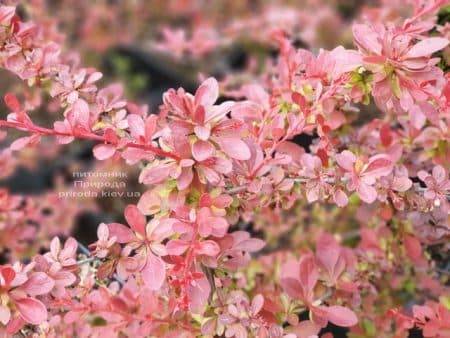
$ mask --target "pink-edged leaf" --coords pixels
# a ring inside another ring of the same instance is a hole
[[[333,280],[337,278],[343,271],[345,267],[345,262],[341,256],[341,249],[340,247],[332,235],[326,233],[321,236],[317,242],[316,249],[316,255],[317,259],[321,265],[326,271]]]
[[[98,226],[97,231],[97,238],[102,241],[104,241],[108,240],[109,236],[109,230],[108,226],[104,223],[102,223]]]
[[[215,242],[211,240],[207,240],[199,243],[198,246],[197,250],[197,254],[215,257],[219,254],[220,250],[220,249],[219,245]]]
[[[266,244],[263,240],[255,238],[251,238],[244,240],[233,246],[234,250],[250,252],[256,252],[261,250]]]
[[[204,310],[208,302],[209,296],[211,291],[211,287],[209,282],[207,278],[203,276],[202,278],[196,280],[195,283],[190,283],[187,289],[188,296],[189,302],[189,310],[194,313],[203,313]]]
[[[257,294],[253,299],[251,303],[251,307],[250,308],[253,315],[255,315],[259,313],[262,309],[264,304],[264,298],[261,294]]]
[[[26,322],[34,325],[38,325],[47,320],[47,309],[43,303],[33,298],[24,298],[15,300],[15,304],[21,316]]]
[[[363,201],[369,204],[373,203],[376,199],[377,197],[377,193],[376,189],[369,185],[365,184],[361,182],[358,186],[357,188],[357,192],[362,201]]]
[[[430,37],[432,38],[427,38],[421,41],[416,44],[410,49],[406,55],[407,58],[415,58],[426,57],[444,48],[449,44],[449,40],[444,38],[436,37]]]
[[[392,187],[395,191],[402,192],[404,192],[410,189],[411,188],[413,183],[411,179],[408,178],[410,177],[405,176],[401,176],[399,177],[395,177],[393,178]]]
[[[148,253],[147,260],[145,265],[141,272],[144,282],[147,287],[152,290],[159,290],[162,286],[165,280],[165,274],[166,276],[165,268],[165,264],[163,260],[159,257],[151,253]]]
[[[140,233],[140,234],[145,236],[146,218],[139,210],[136,205],[128,205],[125,209],[124,215],[127,222],[134,231]]]
[[[177,187],[179,191],[184,190],[188,188],[192,182],[194,175],[193,171],[191,167],[184,167],[183,169],[182,167],[181,173],[177,179]]]
[[[146,139],[151,139],[157,129],[158,116],[156,115],[151,115],[145,119],[145,135]]]
[[[27,136],[26,137],[22,137],[16,140],[10,145],[10,149],[14,151],[17,151],[22,149],[28,146],[32,140],[31,137]]]
[[[337,162],[340,167],[347,171],[351,171],[353,170],[353,166],[356,161],[356,156],[351,152],[347,150],[344,150],[344,151],[336,155],[336,158],[335,156]]]
[[[139,181],[140,183],[149,184],[156,184],[161,182],[165,180],[170,174],[173,168],[173,164],[163,164],[165,163],[154,166],[150,166],[146,167],[142,170],[140,175],[139,177]]]
[[[71,134],[72,130],[71,129],[70,124],[66,118],[64,121],[56,121],[54,124],[54,130],[60,133]],[[58,143],[63,144],[68,144],[72,142],[75,138],[72,136],[57,136],[57,139]]]
[[[86,83],[91,84],[96,82],[102,78],[103,76],[104,75],[100,72],[95,72],[91,74],[90,74],[87,80],[86,79]]]
[[[195,112],[194,111],[194,116],[193,118],[194,122],[198,123],[199,124],[204,124],[206,111],[205,112],[205,108],[202,106],[198,106]]]
[[[238,160],[246,160],[250,159],[251,155],[250,149],[244,141],[236,137],[220,137],[217,141],[224,152],[231,158]]]
[[[138,203],[137,202],[137,206],[141,213],[145,215],[152,215],[159,212],[161,209],[161,205],[162,205],[160,196],[152,190],[148,190],[141,196]]]
[[[302,300],[303,298],[303,289],[298,280],[293,278],[287,277],[289,278],[281,278],[280,283],[284,291],[293,299],[297,299]]]
[[[52,276],[54,279],[58,284],[66,287],[71,285],[76,282],[77,279],[75,275],[72,273],[68,271],[65,271],[61,270],[53,276]]]
[[[346,194],[340,189],[338,189],[334,192],[333,197],[333,199],[337,206],[341,207],[345,207],[348,203],[348,198]]]
[[[194,131],[196,135],[200,140],[207,141],[209,138],[211,134],[211,128],[207,126],[203,126],[199,125],[194,127]]]
[[[71,113],[72,111],[71,117],[71,121],[73,126],[79,126],[87,130],[89,130],[89,124],[90,120],[89,107],[88,103],[84,100],[83,99],[79,99],[73,103]]]
[[[59,238],[58,237],[54,237],[51,242],[50,245],[50,249],[53,256],[55,257],[59,256],[59,255],[61,251],[61,243]]]
[[[364,176],[379,177],[389,175],[392,171],[393,167],[393,163],[391,159],[388,155],[380,154],[371,157],[363,173]]]
[[[301,257],[299,267],[299,280],[305,294],[305,296],[310,294],[314,288],[318,280],[319,274],[314,256],[312,254],[308,254]]]
[[[443,182],[447,179],[447,175],[446,171],[443,166],[440,165],[436,165],[432,170],[432,175],[435,180],[439,183]]]
[[[96,159],[100,160],[104,160],[109,158],[113,156],[116,150],[114,146],[113,145],[105,144],[97,144],[93,149],[93,153]]]
[[[227,174],[231,172],[232,170],[232,163],[230,160],[217,157],[216,159],[215,157],[215,162],[213,166],[214,170],[218,172],[223,174]]]
[[[189,242],[183,241],[184,240],[173,239],[175,240],[170,240],[166,245],[166,249],[168,254],[171,255],[181,255],[187,250],[189,246]]]
[[[54,280],[49,277],[46,273],[42,272],[36,272],[32,273],[26,283],[21,286],[22,291],[23,290],[31,296],[43,295],[50,292],[53,288],[55,284]]]
[[[133,165],[137,163],[143,159],[149,160],[153,160],[154,156],[151,154],[142,149],[134,148],[127,148],[121,152],[121,157],[126,160],[126,164]]]
[[[224,237],[227,232],[229,225],[225,218],[219,217],[209,217],[207,220],[212,228],[212,232],[211,234],[216,237]]]
[[[335,306],[323,307],[318,307],[325,312],[329,321],[338,326],[345,327],[352,327],[358,323],[358,319],[355,313],[351,310],[345,307],[341,306]]]
[[[310,320],[303,320],[305,321],[301,321],[298,325],[294,326],[293,325],[292,331],[296,333],[291,337],[285,336],[282,338],[306,338],[317,337],[322,327],[316,323],[315,323]]]
[[[352,29],[354,38],[359,46],[366,50],[376,54],[381,54],[382,46],[378,38],[378,34],[370,26],[362,24],[354,24]]]
[[[60,256],[62,259],[68,259],[74,257],[78,248],[78,243],[73,237],[69,237],[66,241],[62,250]]]
[[[213,105],[219,96],[219,88],[217,80],[211,77],[207,79],[200,85],[195,94],[195,104],[205,106],[203,107],[208,107]]]
[[[128,124],[131,136],[137,140],[139,141],[139,138],[144,136],[145,134],[145,125],[143,120],[142,117],[136,114],[131,114],[127,116],[127,118]]]
[[[200,162],[205,160],[212,156],[214,153],[214,147],[211,143],[206,141],[198,140],[193,144],[192,149],[192,154],[195,160]]]
[[[116,237],[117,242],[120,243],[128,243],[134,240],[135,236],[132,230],[128,227],[122,224],[118,223],[110,223],[109,225],[108,223],[109,232],[111,237]]]

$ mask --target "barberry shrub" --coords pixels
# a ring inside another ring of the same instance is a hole
[[[76,49],[89,45],[104,51],[113,42],[109,32],[96,31],[95,20],[106,20],[122,42],[142,38],[138,21],[150,17],[155,3],[124,1],[108,5],[83,1],[78,6],[85,19],[79,44],[65,40],[58,29],[77,25],[70,16],[54,17],[39,0],[19,5],[0,5],[0,67],[29,86],[2,80],[8,89],[3,93],[8,116],[0,120],[1,138],[9,145],[0,152],[2,177],[12,174],[28,148],[40,149],[27,163],[37,161],[38,156],[62,157],[66,145],[88,140],[96,161],[139,169],[139,183],[145,190],[136,204],[124,206],[123,218],[98,224],[97,239],[87,247],[71,235],[77,204],[51,192],[43,196],[21,196],[3,189],[0,194],[0,335],[35,337],[220,337],[296,338],[328,337],[406,337],[416,331],[425,337],[450,337],[450,299],[448,295],[450,221],[450,75],[446,74],[450,33],[445,0],[380,1],[378,7],[361,7],[351,23],[340,21],[328,1],[305,1],[304,8],[289,7],[289,1],[275,1],[253,13],[254,5],[229,5],[235,20],[223,21],[193,0],[161,4],[170,20],[186,16],[193,24],[184,30],[162,24],[160,34],[150,37],[152,51],[167,55],[166,63],[188,59],[195,63],[241,43],[259,50],[244,66],[216,77],[201,76],[196,90],[168,89],[155,112],[126,100],[121,84],[99,85],[103,73],[81,65]],[[322,19],[336,30],[328,34],[352,37],[345,45],[328,50],[319,48]],[[52,123],[37,123],[38,108],[51,110]],[[132,15],[123,35],[117,27],[126,13]],[[43,215],[42,210],[51,206],[56,210],[52,217]],[[43,141],[59,151],[42,150]],[[270,55],[261,63],[259,53]]]

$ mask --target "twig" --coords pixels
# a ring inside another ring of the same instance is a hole
[[[88,256],[92,255],[91,254],[89,249],[81,243],[82,242],[77,241],[78,245],[78,247],[82,253]]]

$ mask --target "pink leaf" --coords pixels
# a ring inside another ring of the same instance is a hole
[[[31,141],[31,137],[30,137],[26,136],[28,137],[23,137],[16,140],[10,145],[10,149],[14,151],[17,151],[22,149],[29,145]]]
[[[310,294],[314,288],[318,280],[319,274],[315,260],[314,256],[312,254],[308,254],[303,256],[300,260],[299,269],[299,280],[302,287],[306,297]]]
[[[140,234],[145,236],[145,232],[146,220],[145,216],[143,215],[135,205],[128,205],[125,209],[124,215],[127,222],[134,231],[140,233]]]
[[[211,77],[210,77],[201,84],[197,90],[195,94],[195,104],[205,106],[203,107],[208,107],[213,105],[217,99],[219,95],[219,87],[216,79]]]
[[[183,190],[187,189],[192,182],[194,176],[193,171],[191,167],[184,167],[186,168],[182,168],[180,176],[177,179],[177,186],[178,190]]]
[[[130,131],[132,137],[138,140],[139,140],[140,137],[145,135],[145,125],[143,120],[142,117],[136,114],[129,114],[127,118]]]
[[[202,278],[196,280],[195,283],[190,283],[187,290],[189,301],[189,309],[194,313],[202,313],[208,301],[209,295],[211,291],[211,287],[206,277],[203,276]]]
[[[291,278],[281,278],[280,283],[283,288],[283,289],[291,298],[296,299],[303,299],[303,291],[302,287],[297,279]]]
[[[192,149],[192,154],[195,160],[198,161],[203,161],[207,159],[213,155],[214,151],[214,147],[211,143],[206,141],[198,140],[193,144]]]
[[[89,118],[90,120],[89,107],[87,103],[87,102],[82,99],[78,99],[72,106],[72,119],[71,121],[74,126],[79,126],[87,130],[89,130]]]
[[[210,127],[197,125],[199,126],[197,126],[194,127],[194,131],[196,135],[200,140],[207,141],[209,138],[211,134],[211,130]]]
[[[3,323],[1,324],[6,325],[9,321],[11,317],[11,313],[9,307],[4,305],[0,305],[0,323]]]
[[[227,232],[229,225],[227,221],[224,218],[220,217],[209,217],[207,220],[212,228],[212,232],[211,234],[216,237],[223,237]]]
[[[362,201],[363,201],[369,204],[373,203],[376,200],[377,196],[377,191],[371,186],[361,182],[358,186],[357,189],[358,194]]]
[[[22,317],[26,322],[34,325],[38,325],[47,320],[47,312],[46,308],[43,303],[33,298],[23,298],[15,301],[15,304]]]
[[[93,153],[96,159],[97,158],[99,160],[104,160],[109,158],[114,155],[114,154],[116,150],[114,146],[113,145],[105,144],[97,144],[93,149]]]
[[[407,176],[403,176],[399,177],[394,177],[393,179],[392,188],[397,191],[400,192],[404,192],[410,189],[411,188],[413,183],[412,182]]]
[[[138,209],[145,215],[152,215],[159,212],[162,202],[161,204],[161,199],[159,195],[152,190],[148,190],[141,196],[137,205]]]
[[[255,238],[251,238],[240,242],[232,248],[235,250],[250,252],[255,252],[259,251],[264,247],[266,243],[263,240]]]
[[[334,324],[343,327],[350,327],[356,325],[358,321],[356,314],[351,310],[345,307],[341,306],[333,306],[325,307],[321,306],[320,309],[324,311],[327,315],[328,320]]]
[[[211,240],[207,240],[199,243],[198,250],[197,248],[197,253],[201,255],[211,256],[214,257],[218,255],[220,251],[220,248],[217,243]]]
[[[165,163],[154,166],[147,167],[142,170],[140,175],[139,177],[139,181],[140,183],[149,184],[156,184],[161,182],[165,180],[170,174],[173,168],[173,164],[163,164]]]
[[[44,272],[36,272],[31,275],[27,281],[21,288],[31,296],[43,295],[51,291],[55,284],[53,280]]]
[[[235,137],[220,137],[217,141],[224,152],[230,157],[234,159],[241,160],[246,160],[250,159],[251,155],[250,150],[246,143],[240,139]]]
[[[257,294],[253,299],[251,303],[251,311],[253,315],[255,315],[259,313],[263,307],[264,303],[264,298],[261,294]]]
[[[343,168],[343,169],[347,171],[351,171],[353,170],[353,166],[356,161],[356,156],[351,152],[347,150],[345,150],[339,154],[336,155],[336,160],[339,166]]]
[[[189,246],[189,243],[185,241],[176,239],[174,240],[170,240],[167,244],[166,246],[167,252],[170,255],[181,255],[186,251]]]
[[[378,39],[378,35],[370,26],[361,24],[353,24],[353,34],[356,41],[359,46],[366,50],[376,54],[381,54],[382,49],[382,45]]]
[[[376,155],[371,157],[364,171],[363,175],[366,176],[377,177],[389,175],[392,171],[393,165],[392,161],[388,155],[380,154],[381,155]]]
[[[440,183],[446,180],[447,176],[445,169],[441,165],[437,165],[433,168],[432,173],[432,175],[436,182]]]
[[[334,192],[333,197],[333,199],[337,206],[341,207],[345,207],[348,203],[348,198],[346,194],[340,189],[338,189]]]
[[[128,243],[134,240],[136,238],[135,237],[131,229],[122,224],[118,223],[110,223],[109,225],[108,223],[109,232],[111,237],[116,237],[116,239],[118,243]]]
[[[159,290],[162,286],[164,282],[165,278],[165,265],[164,261],[160,258],[151,253],[148,253],[146,265],[144,267],[141,272],[145,284],[152,290]]]
[[[446,47],[449,43],[448,39],[436,37],[431,38],[427,38],[419,42],[410,49],[406,55],[407,58],[413,58],[426,57]]]
[[[332,235],[324,233],[319,239],[316,246],[316,255],[319,262],[329,275],[333,282],[342,272],[345,267],[345,263],[341,256],[341,249],[335,240]]]

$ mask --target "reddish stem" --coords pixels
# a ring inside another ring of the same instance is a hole
[[[23,123],[11,121],[0,120],[0,127],[4,127],[28,131],[28,132],[41,135],[48,136],[53,136],[74,137],[78,139],[82,139],[93,140],[116,146],[120,143],[118,142],[112,142],[108,140],[103,136],[88,132],[78,133],[61,132],[56,130],[42,127],[34,125],[26,125]],[[126,148],[136,148],[151,152],[159,156],[171,158],[177,161],[180,160],[179,156],[148,144],[141,144],[135,143],[131,141],[124,144],[123,147]]]

